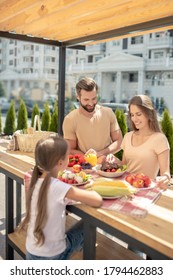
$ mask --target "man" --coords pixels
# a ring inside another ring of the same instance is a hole
[[[120,150],[120,146],[122,141],[122,134],[115,115],[110,108],[101,106],[97,104],[97,93],[98,87],[95,81],[91,78],[86,77],[80,80],[76,85],[76,90],[77,98],[80,104],[79,108],[72,111],[64,118],[63,126],[63,130],[64,138],[69,142],[71,150],[70,151],[71,154],[87,154],[93,152],[97,154],[97,158],[101,161],[109,154],[112,154]]]

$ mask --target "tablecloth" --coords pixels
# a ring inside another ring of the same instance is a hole
[[[154,187],[155,188],[145,189],[139,190],[138,192],[130,197],[123,196],[123,197],[112,199],[103,199],[103,203],[102,208],[104,208],[115,211],[125,214],[138,217],[146,217],[150,208],[156,201],[160,196],[162,192],[162,190],[158,188]],[[32,173],[32,170],[29,170],[29,171],[25,173],[24,178],[25,191],[27,191],[29,187],[31,177]],[[97,174],[94,177],[98,178]]]
[[[136,194],[131,197],[124,197],[113,199],[104,199],[103,202],[102,208],[105,208],[111,210],[117,211],[121,213],[133,216],[140,217],[146,217],[146,214],[147,216],[149,210],[159,197],[161,196],[162,190],[158,188],[150,188],[152,189],[147,189],[139,190]]]

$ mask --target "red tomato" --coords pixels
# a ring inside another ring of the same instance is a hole
[[[113,168],[112,167],[111,172],[115,172],[117,170]]]
[[[68,184],[73,184],[73,179],[68,179]]]

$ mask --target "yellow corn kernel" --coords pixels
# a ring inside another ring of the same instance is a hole
[[[99,181],[94,181],[93,186],[99,185],[110,186],[116,187],[127,188],[128,186],[126,183],[126,182],[118,180],[109,181],[101,180],[97,180]]]
[[[112,197],[121,196],[125,196],[123,195],[127,196],[131,195],[137,191],[130,188],[126,188],[116,187],[108,186],[98,185],[96,186],[92,186],[91,189],[95,191],[101,195],[101,196]]]

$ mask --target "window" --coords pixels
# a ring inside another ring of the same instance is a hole
[[[123,38],[123,49],[127,49],[127,45],[128,41],[126,37],[124,40]]]
[[[137,73],[130,73],[129,76],[129,82],[138,82],[138,77]]]
[[[159,51],[160,52],[155,52],[154,55],[155,60],[156,59],[163,58],[164,54],[163,52]]]
[[[23,60],[25,62],[33,62],[33,57],[24,57]]]
[[[115,39],[112,43],[113,46],[119,46],[120,45],[120,41],[118,40],[115,41]]]
[[[114,72],[111,76],[111,81],[114,82],[116,81],[116,74]]]
[[[131,44],[142,44],[143,42],[143,36],[135,36],[137,37],[132,37],[131,40]]]
[[[151,50],[149,50],[148,54],[148,58],[151,59]]]
[[[159,38],[164,36],[164,32],[156,32],[155,35],[156,38]]]
[[[94,56],[90,55],[88,57],[88,63],[92,63],[93,61],[93,57]]]
[[[99,60],[103,58],[100,56],[96,56],[95,58],[95,62],[99,61]]]
[[[30,45],[25,45],[23,46],[24,50],[30,50]]]

